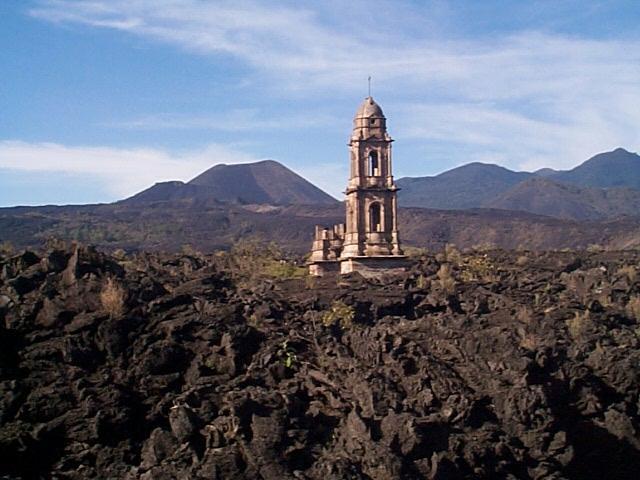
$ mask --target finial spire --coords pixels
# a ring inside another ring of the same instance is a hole
[[[369,75],[368,78],[368,97],[371,97],[371,75]]]

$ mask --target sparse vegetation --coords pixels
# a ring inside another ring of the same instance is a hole
[[[457,265],[461,262],[462,258],[462,254],[458,249],[455,244],[447,243],[444,250],[444,261]]]
[[[239,280],[243,282],[253,282],[261,278],[272,278],[276,279],[299,278],[305,277],[307,273],[306,267],[289,260],[274,242],[265,244],[255,239],[238,241],[229,252],[221,256],[225,267]]]
[[[534,322],[534,314],[533,310],[530,306],[526,305],[524,306],[519,306],[516,312],[516,316],[519,321],[527,325],[532,325]]]
[[[11,242],[7,241],[3,241],[5,242],[0,243],[0,255],[7,256],[12,255],[15,251],[15,249]]]
[[[461,278],[463,282],[478,281],[492,281],[496,280],[495,267],[486,254],[476,254],[464,258],[461,263]]]
[[[594,243],[588,245],[586,250],[591,253],[599,253],[605,251],[605,247],[600,244]]]
[[[328,326],[338,325],[342,329],[352,328],[355,317],[355,310],[353,306],[348,305],[341,301],[338,300],[333,302],[329,310],[324,313],[322,319],[323,325]]]
[[[628,302],[626,308],[627,313],[629,317],[634,319],[638,322],[640,322],[640,296],[636,296],[631,297]]]
[[[628,280],[630,283],[634,283],[637,279],[638,277],[638,273],[636,267],[633,265],[626,265],[618,269],[617,274],[621,276],[626,276]]]
[[[445,292],[449,294],[455,293],[456,289],[456,282],[454,277],[452,273],[452,269],[450,263],[442,263],[437,273],[438,280],[437,282],[440,288]]]
[[[100,295],[100,299],[103,310],[113,319],[119,318],[124,314],[125,300],[126,293],[122,286],[112,277],[108,277],[102,288]]]
[[[524,331],[521,334],[520,346],[528,350],[533,351],[537,350],[541,345],[539,337],[535,333]]]
[[[575,312],[573,318],[566,320],[567,329],[569,333],[572,338],[577,339],[581,338],[587,334],[591,327],[593,323],[591,319],[590,313],[588,310],[583,312]]]
[[[286,339],[280,346],[278,351],[278,355],[281,359],[285,367],[289,369],[293,368],[297,362],[297,357],[295,351]]]
[[[419,259],[425,257],[429,255],[429,251],[427,248],[423,248],[410,246],[405,246],[404,248],[404,252],[409,258],[414,259]]]

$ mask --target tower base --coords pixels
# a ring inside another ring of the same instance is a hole
[[[361,256],[349,257],[338,260],[314,261],[308,263],[309,273],[312,276],[322,277],[328,275],[346,274],[357,272],[367,278],[372,278],[379,277],[383,275],[393,275],[402,273],[408,270],[411,263],[405,255],[386,255],[384,256]]]
[[[322,277],[328,275],[337,275],[340,271],[340,261],[336,260],[325,260],[321,261],[313,261],[308,263],[309,271],[310,276]]]
[[[400,274],[407,271],[411,263],[407,257],[403,255],[381,255],[379,256],[362,256],[350,257],[340,260],[340,273],[345,274],[357,272],[366,278],[372,278],[379,277],[383,275],[391,275]]]

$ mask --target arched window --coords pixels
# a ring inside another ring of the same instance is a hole
[[[368,160],[369,166],[369,172],[370,176],[379,176],[380,174],[380,165],[377,151],[371,151],[369,154]]]
[[[382,231],[381,216],[381,207],[379,203],[372,203],[369,208],[369,224],[371,232],[378,232]]]

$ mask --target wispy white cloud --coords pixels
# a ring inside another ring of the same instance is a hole
[[[405,105],[399,108],[397,135],[403,138],[421,140],[428,144],[449,144],[448,154],[455,164],[479,161],[504,165],[519,170],[533,170],[550,166],[557,169],[567,169],[599,152],[611,150],[618,146],[640,144],[638,133],[633,131],[616,131],[614,126],[596,110],[586,107],[576,110],[577,116],[554,120],[542,119],[480,103],[447,103],[443,104],[417,104]]]
[[[35,172],[44,172],[86,175],[102,180],[106,189],[116,199],[133,194],[159,181],[176,180],[186,181],[210,167],[219,163],[233,164],[255,161],[255,157],[224,145],[213,144],[199,150],[175,154],[162,150],[147,148],[123,149],[108,147],[67,146],[54,143],[30,143],[18,141],[0,141],[0,169]]]
[[[70,146],[53,143],[33,143],[6,140],[0,142],[0,169],[40,173],[58,173],[88,176],[101,182],[114,199],[120,199],[138,192],[157,182],[175,180],[187,181],[214,165],[246,163],[261,160],[250,154],[226,145],[211,144],[201,149],[177,153],[151,148],[121,148],[86,146]],[[328,163],[294,170],[316,185],[335,195],[341,196],[335,185],[336,172],[340,174],[339,178],[346,178],[346,167],[340,164]]]
[[[200,116],[185,114],[171,114],[171,113],[148,115],[127,120],[109,123],[104,125],[111,127],[138,130],[163,130],[167,129],[190,130],[196,129],[231,132],[243,132],[259,130],[284,130],[317,127],[327,127],[336,123],[336,117],[323,113],[317,113],[312,115],[301,113],[292,113],[288,115],[272,116],[266,116],[256,109],[235,109],[219,115]]]
[[[396,137],[403,133],[427,144],[434,140],[473,147],[475,158],[495,158],[514,168],[569,167],[602,150],[621,145],[636,150],[640,145],[640,46],[640,38],[602,39],[527,31],[473,38],[448,37],[430,8],[420,12],[406,3],[366,2],[366,11],[359,2],[347,10],[347,21],[334,1],[325,6],[296,2],[274,4],[248,0],[205,2],[194,0],[42,0],[30,14],[48,21],[114,29],[202,54],[234,56],[268,78],[279,94],[292,95],[311,92],[353,92],[361,89],[362,79],[372,72],[381,91],[391,100],[384,106],[395,113],[392,124],[400,125]],[[216,119],[191,119],[192,128],[214,128],[241,129],[244,121],[250,128],[255,117],[244,113],[228,120],[225,128]],[[135,119],[129,127],[166,128],[181,123],[174,118],[149,118]],[[370,15],[353,14],[360,11],[378,12]],[[406,31],[396,26],[408,24]]]

